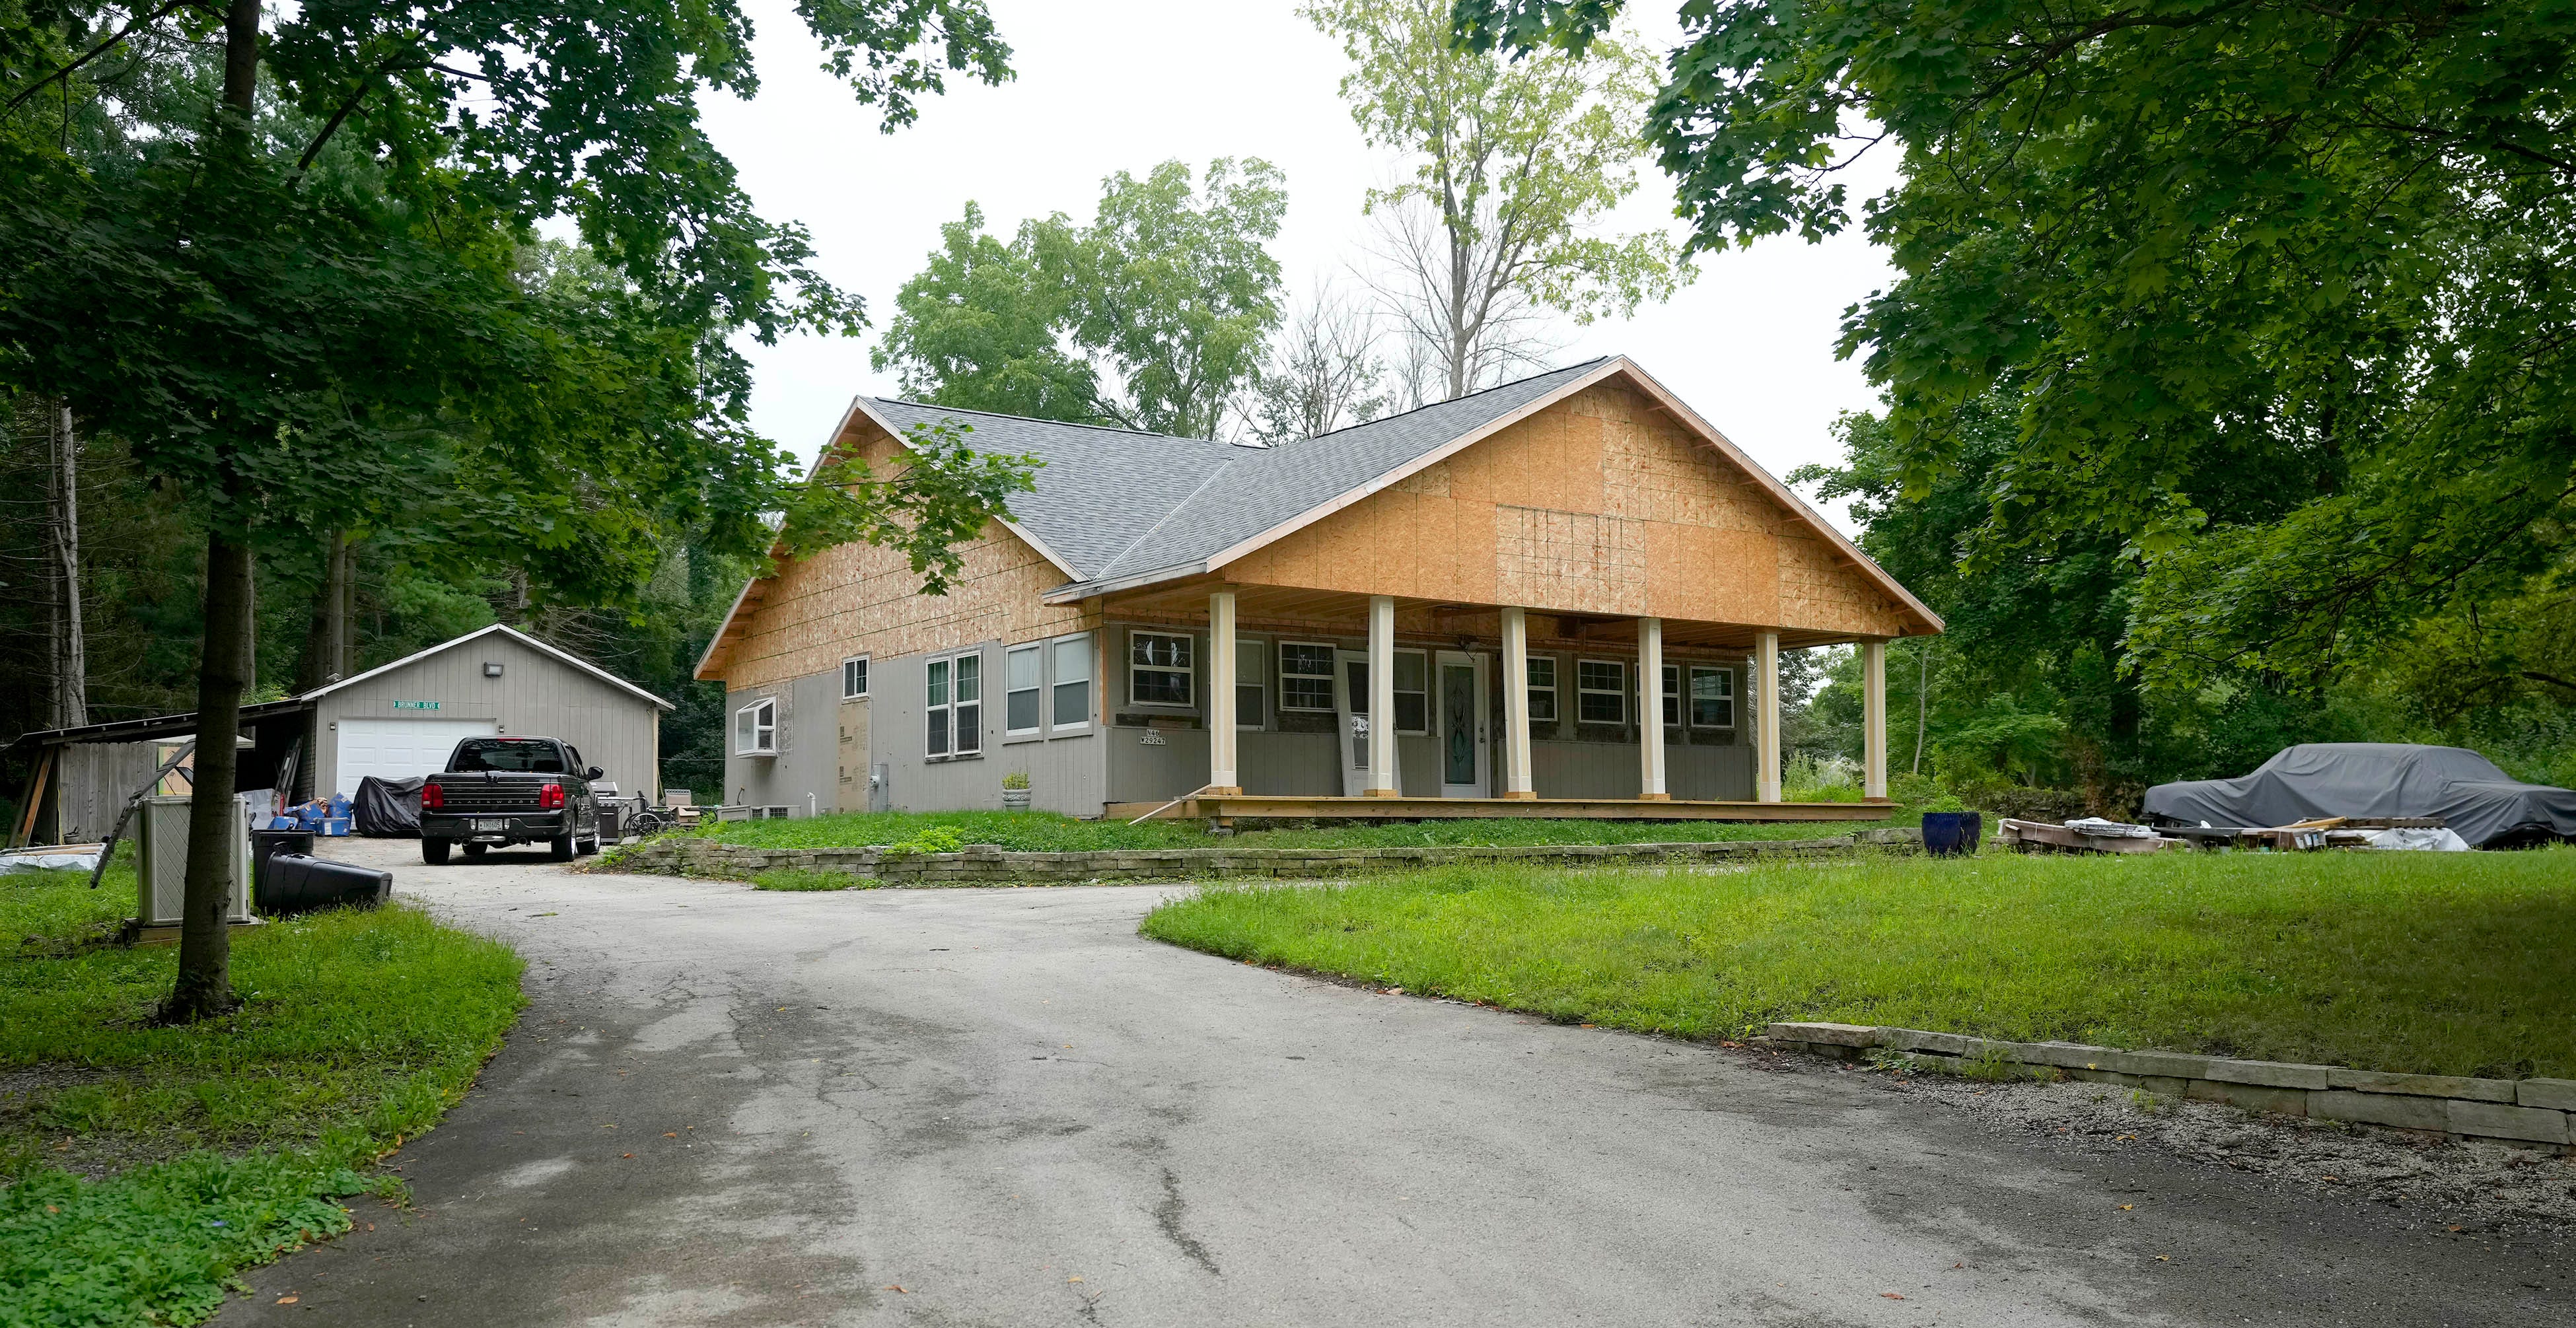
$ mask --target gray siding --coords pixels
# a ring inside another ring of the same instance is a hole
[[[831,671],[779,683],[728,693],[725,715],[726,785],[722,790],[691,790],[697,803],[789,807],[793,816],[836,809],[839,796],[838,706],[840,702],[840,673],[837,663]],[[745,755],[735,750],[735,716],[742,707],[764,697],[777,699],[775,755]]]
[[[982,658],[981,754],[933,760],[926,755],[926,664],[930,654],[875,660],[871,682],[873,760],[889,768],[889,806],[897,810],[1001,809],[1003,775],[1017,771],[1030,775],[1033,808],[1077,816],[1098,816],[1102,809],[1099,740],[1089,731],[1005,741],[1004,646],[996,641],[970,647]],[[1042,693],[1042,716],[1047,712],[1047,693]]]
[[[313,721],[317,737],[310,788],[326,792],[336,787],[338,751],[334,724],[343,717],[393,718],[490,719],[508,735],[557,737],[570,743],[624,793],[658,796],[658,706],[501,633],[492,633],[319,697]],[[436,711],[395,710],[395,700],[438,701]],[[502,678],[482,676],[486,661],[503,664]]]

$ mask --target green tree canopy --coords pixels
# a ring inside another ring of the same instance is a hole
[[[1339,88],[1367,142],[1400,155],[1406,177],[1368,194],[1367,209],[1380,223],[1381,294],[1438,379],[1414,390],[1423,400],[1448,400],[1488,385],[1512,367],[1538,362],[1548,344],[1538,322],[1544,310],[1587,323],[1604,312],[1627,316],[1643,301],[1665,299],[1693,274],[1663,230],[1610,234],[1608,216],[1636,190],[1653,67],[1640,46],[1625,37],[1597,37],[1578,55],[1533,49],[1514,61],[1464,48],[1452,39],[1449,12],[1441,0],[1314,0],[1299,14],[1340,41],[1351,64]]]
[[[804,232],[759,218],[698,122],[700,92],[753,93],[749,23],[731,1],[677,7],[648,0],[567,8],[501,0],[321,0],[270,14],[255,0],[151,6],[49,1],[0,14],[0,384],[64,402],[92,428],[123,440],[140,469],[180,493],[206,535],[198,768],[176,1018],[228,1007],[222,885],[255,547],[371,526],[518,562],[533,579],[589,601],[630,602],[662,552],[660,521],[690,523],[717,552],[758,550],[770,536],[761,514],[787,500],[785,458],[745,424],[748,370],[731,338],[857,327],[859,305],[813,275]],[[977,0],[858,0],[801,9],[833,68],[898,125],[948,68],[1000,79],[1006,55]],[[944,511],[943,491],[998,504],[989,467],[956,475],[919,463],[892,481]],[[571,217],[595,262],[528,261],[536,223]]]
[[[2246,671],[2316,687],[2436,614],[2568,595],[2568,522],[2576,478],[2570,346],[2576,344],[2576,141],[2570,138],[2576,9],[2528,0],[2319,6],[2276,0],[2095,0],[2080,4],[1691,1],[1650,130],[1703,248],[1792,231],[1814,240],[1858,222],[1891,253],[1902,278],[1848,314],[1845,343],[1890,394],[1886,426],[1908,494],[1925,495],[1968,446],[1969,404],[2000,384],[2019,400],[2013,434],[1960,551],[1971,569],[2113,537],[2132,545],[2144,570],[2128,646],[2151,676],[2186,685]],[[1614,0],[1460,0],[1456,20],[1471,40],[1580,50],[1621,6]],[[1878,198],[1851,199],[1844,170],[1872,150],[1898,154],[1900,182]]]
[[[1009,244],[985,233],[982,209],[970,201],[960,221],[947,224],[926,268],[905,284],[873,364],[897,371],[903,392],[935,404],[1197,437],[1217,437],[1259,371],[1264,342],[1280,318],[1280,268],[1265,246],[1276,237],[1287,203],[1283,176],[1265,161],[1216,159],[1198,189],[1186,164],[1166,161],[1141,180],[1123,171],[1106,178],[1095,220],[1085,227],[1060,213],[1024,222]]]

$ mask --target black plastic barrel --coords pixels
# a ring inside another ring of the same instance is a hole
[[[389,898],[393,884],[391,872],[314,858],[308,854],[280,854],[269,858],[256,901],[258,910],[265,915],[281,916],[336,907],[375,907]]]
[[[288,830],[256,829],[251,832],[251,863],[254,905],[262,912],[267,912],[266,864],[269,858],[279,854],[310,855],[314,844],[315,833],[308,830]]]
[[[1982,816],[1975,812],[1945,813],[1931,812],[1924,814],[1922,828],[1923,840],[1926,852],[1936,856],[1962,856],[1975,854],[1982,838]]]

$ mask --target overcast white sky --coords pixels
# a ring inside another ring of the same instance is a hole
[[[1007,236],[1023,218],[1059,210],[1088,221],[1104,176],[1178,157],[1198,168],[1215,156],[1260,156],[1285,171],[1291,209],[1274,248],[1295,295],[1348,270],[1365,242],[1361,195],[1399,165],[1364,144],[1335,90],[1345,64],[1337,46],[1293,15],[1293,0],[1093,0],[989,0],[1018,76],[997,88],[960,80],[923,104],[919,123],[889,136],[819,64],[819,52],[786,0],[752,0],[762,92],[754,102],[715,98],[705,108],[710,130],[764,215],[811,228],[825,276],[865,298],[880,328],[896,294],[970,198],[982,204],[992,230]],[[1561,364],[1615,352],[1634,358],[1775,474],[1838,457],[1828,426],[1840,412],[1875,405],[1857,365],[1832,354],[1841,311],[1893,277],[1877,250],[1851,235],[1814,247],[1787,236],[1700,260],[1701,277],[1672,301],[1626,320],[1565,327]],[[868,339],[806,338],[755,347],[754,426],[809,459],[855,393],[891,394],[895,383],[868,366]],[[1672,224],[1666,179],[1649,163],[1625,225]],[[1673,36],[1672,0],[1646,0],[1637,13],[1660,48]]]

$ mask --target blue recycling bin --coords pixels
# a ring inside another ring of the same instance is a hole
[[[1982,839],[1982,815],[1975,812],[1933,812],[1924,814],[1922,829],[1924,845],[1927,853],[1934,856],[1966,856],[1976,853]]]

